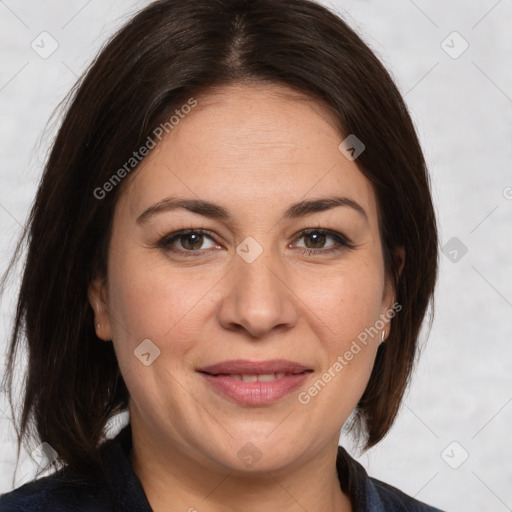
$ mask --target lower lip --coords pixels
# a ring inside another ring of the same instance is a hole
[[[200,373],[215,389],[236,402],[241,404],[260,405],[271,403],[276,401],[290,393],[303,384],[311,372],[299,373],[301,374],[286,375],[273,381],[267,382],[244,382],[227,375],[214,376],[206,373]]]

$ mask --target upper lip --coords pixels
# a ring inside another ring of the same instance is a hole
[[[262,361],[254,361],[239,359],[237,360],[230,360],[199,368],[198,371],[214,375],[221,374],[253,374],[255,375],[277,373],[301,373],[305,371],[312,371],[312,369],[298,363],[281,359]]]

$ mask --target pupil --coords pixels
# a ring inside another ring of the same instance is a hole
[[[315,240],[313,242],[314,245],[317,244],[323,245],[323,238],[327,235],[323,234],[317,233],[315,234],[310,234],[309,237],[311,239],[317,239]]]
[[[201,244],[201,239],[202,235],[198,234],[191,233],[184,235],[185,240],[185,244],[183,244],[185,247],[190,248],[186,246],[192,246],[191,248],[195,249],[199,248]],[[189,245],[189,241],[195,237],[196,238],[195,243],[193,240]],[[198,245],[199,247],[194,247]]]

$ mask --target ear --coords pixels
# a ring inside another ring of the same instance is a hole
[[[384,313],[392,309],[396,299],[396,290],[394,289],[393,280],[391,275],[386,275],[386,278],[383,296],[382,304],[383,310],[380,312],[384,314]],[[405,260],[405,251],[403,247],[398,247],[394,252],[394,256],[395,260],[398,264],[398,275],[400,276],[402,272],[404,266]]]
[[[108,304],[106,284],[106,280],[104,278],[96,277],[90,283],[88,289],[88,300],[94,312],[94,327],[98,338],[107,341],[112,339],[111,325]]]

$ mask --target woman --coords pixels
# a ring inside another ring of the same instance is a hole
[[[29,355],[28,377],[19,428],[20,442],[35,426],[35,435],[57,471],[0,497],[0,510],[162,511],[275,510],[342,511],[437,510],[372,477],[337,443],[344,424],[369,448],[382,440],[394,421],[415,360],[419,331],[432,298],[437,274],[437,232],[425,161],[406,107],[389,74],[361,39],[336,15],[309,0],[159,0],[141,11],[105,46],[74,91],[44,172],[26,232],[28,251],[10,349],[8,381],[12,388],[16,356],[25,329]],[[129,424],[112,440],[106,441],[106,422],[121,411],[129,411]]]

